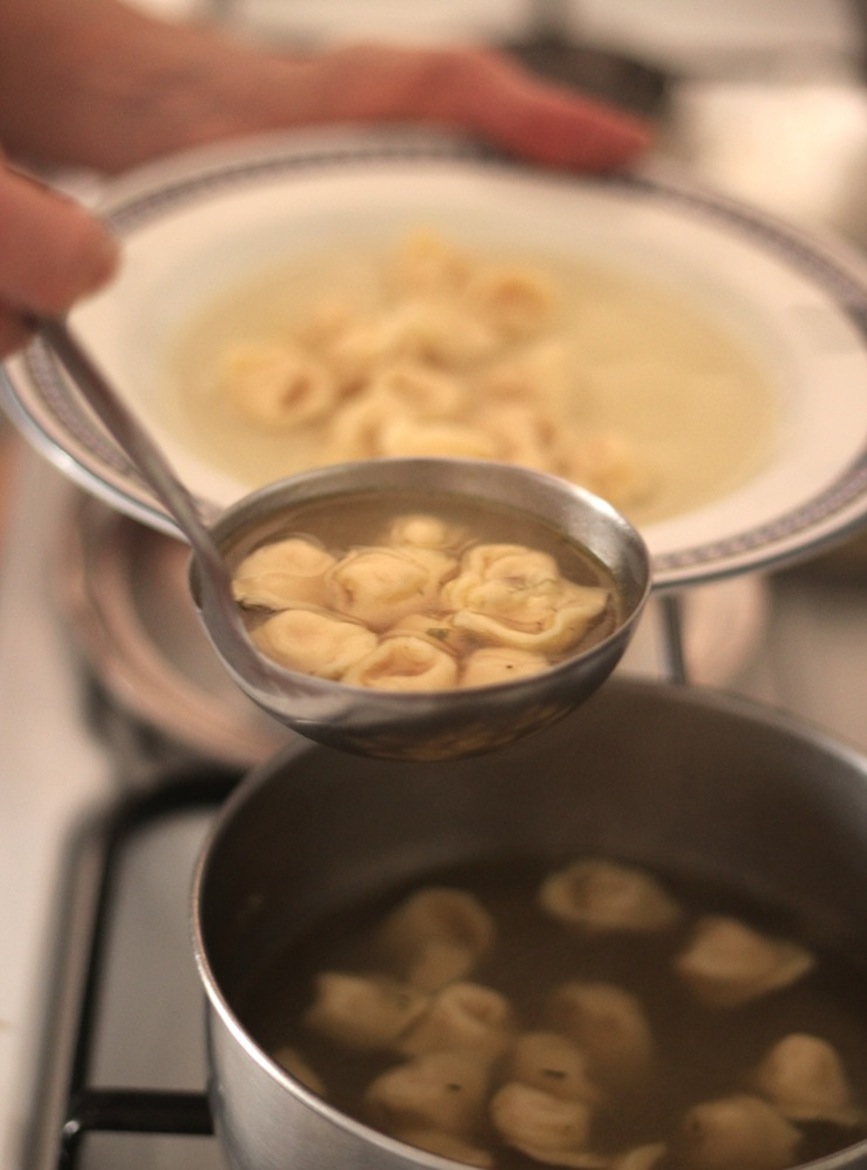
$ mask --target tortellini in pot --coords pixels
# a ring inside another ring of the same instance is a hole
[[[315,979],[314,1000],[303,1016],[303,1024],[308,1030],[352,1049],[365,1050],[386,1050],[394,1046],[400,1036],[424,1014],[429,998],[419,989],[380,976],[370,977],[340,972],[323,972]]]
[[[639,998],[619,985],[603,981],[571,981],[555,987],[549,995],[546,1006],[546,1017],[550,1027],[568,1037],[586,1054],[592,1075],[604,1086],[627,1091],[643,1089],[651,1077],[655,1048],[651,1027]]]
[[[636,867],[603,859],[592,858],[577,861],[550,875],[540,887],[539,902],[545,912],[569,925],[590,933],[613,932],[648,933],[672,928],[682,917],[681,907],[655,877]]]
[[[490,1106],[491,1121],[502,1140],[508,1145],[544,1164],[590,1170],[607,1165],[607,1160],[594,1155],[588,1149],[593,1109],[585,1101],[562,1099],[525,1084],[512,1082],[505,1085],[495,1093]]]
[[[675,970],[699,1001],[709,1006],[724,1008],[736,1007],[793,983],[808,973],[815,966],[815,957],[808,949],[794,942],[769,937],[736,919],[724,916],[708,915],[697,921],[691,940],[675,961]]]
[[[452,614],[421,612],[404,615],[387,633],[412,633],[425,638],[444,649],[448,650],[463,662],[462,673],[465,668],[474,643],[468,632],[455,627]]]
[[[469,1137],[480,1128],[488,1096],[490,1076],[487,1065],[468,1052],[437,1051],[420,1055],[413,1059],[388,1069],[372,1081],[364,1096],[365,1110],[372,1122],[391,1134],[404,1134],[411,1128]]]
[[[437,1051],[470,1052],[479,1060],[492,1063],[508,1051],[515,1036],[515,1021],[511,1005],[505,996],[488,986],[460,980],[448,985],[430,997],[424,1010],[399,1039],[397,1047],[403,1054],[416,1055]]]
[[[426,991],[437,991],[456,980],[461,980],[471,972],[481,958],[491,950],[496,937],[496,926],[492,916],[476,897],[462,890],[440,887],[427,887],[412,894],[390,913],[377,932],[374,944],[376,954],[405,981]]]
[[[746,1094],[736,1094],[699,1104],[688,1110],[681,1123],[672,1145],[676,1166],[685,1170],[781,1170],[794,1164],[801,1139],[801,1132],[770,1105],[759,1097]]]
[[[602,590],[587,589],[582,597],[562,606],[540,606],[533,618],[530,627],[528,622],[505,619],[471,610],[459,610],[453,618],[457,628],[464,629],[482,639],[509,647],[543,654],[558,655],[567,651],[579,641],[589,628],[591,621],[600,615],[606,605]]]
[[[775,1010],[720,1013],[720,990],[714,982],[710,1004],[696,1002],[675,961],[710,931],[726,953],[733,926],[736,982],[735,1000],[727,984],[721,1000],[727,1007],[755,1000],[754,964],[744,982],[742,952],[773,955],[771,985],[778,985],[777,959],[790,945],[724,915],[704,914],[686,893],[677,902],[648,872],[602,858],[589,858],[591,867],[611,866],[614,892],[605,895],[603,923],[568,935],[540,904],[538,880],[528,868],[515,886],[511,863],[498,882],[467,886],[442,877],[405,894],[343,943],[326,942],[325,955],[345,954],[358,973],[326,969],[314,982],[312,1002],[288,1036],[280,1019],[271,1050],[276,1060],[312,1091],[325,1096],[324,1078],[337,1108],[422,1151],[488,1170],[532,1163],[575,1170],[790,1170],[799,1163],[845,1149],[867,1133],[858,1003],[826,995],[828,985],[806,986],[779,1000]],[[784,1031],[790,1021],[820,1019],[837,1042],[805,1030]],[[829,984],[846,997],[844,979]],[[573,970],[583,977],[555,981]],[[573,867],[551,873],[558,880]]]
[[[828,1121],[844,1126],[856,1126],[865,1122],[865,1112],[857,1106],[842,1060],[831,1044],[819,1037],[803,1033],[790,1033],[775,1044],[762,1060],[750,1079],[752,1087],[784,1116],[796,1122]]]
[[[506,1066],[506,1079],[530,1086],[558,1098],[598,1104],[603,1096],[589,1073],[589,1058],[584,1050],[561,1034],[549,1031],[535,1031],[521,1035],[510,1052]]]

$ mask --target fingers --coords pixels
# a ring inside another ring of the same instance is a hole
[[[606,171],[627,165],[647,149],[652,138],[649,125],[637,118],[559,86],[540,82],[503,57],[478,55],[451,64],[451,81],[444,89],[453,109],[466,108],[473,112],[473,129],[512,152],[545,164],[587,171]]]
[[[0,160],[0,356],[8,355],[23,342],[27,335],[27,317],[35,315],[55,315],[64,313],[81,297],[95,290],[111,277],[118,264],[118,246],[106,229],[74,203],[4,166]]]
[[[464,49],[411,50],[377,46],[353,46],[294,67],[296,75],[287,107],[295,110],[298,122],[415,120],[467,130],[519,156],[547,165],[600,172],[625,166],[649,147],[652,132],[646,122],[570,90],[535,79],[506,57],[494,53]]]

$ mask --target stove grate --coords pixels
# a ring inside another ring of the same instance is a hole
[[[146,792],[125,795],[78,833],[69,861],[81,887],[81,871],[89,871],[91,901],[86,948],[72,1014],[74,1021],[62,1099],[56,1113],[59,1131],[55,1136],[56,1159],[47,1164],[62,1170],[75,1170],[79,1167],[86,1136],[95,1133],[208,1136],[214,1132],[205,1092],[100,1086],[91,1082],[93,1051],[99,1022],[100,992],[105,972],[108,930],[117,891],[118,872],[125,850],[138,832],[180,812],[216,810],[241,778],[237,771],[205,763],[181,766],[160,778],[159,784]]]

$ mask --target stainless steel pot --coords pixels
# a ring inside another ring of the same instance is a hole
[[[423,765],[369,760],[319,748],[289,751],[253,773],[231,799],[200,859],[193,894],[194,947],[208,1002],[212,1106],[220,1140],[234,1170],[327,1170],[332,1167],[387,1170],[458,1165],[391,1140],[337,1112],[297,1083],[255,1045],[234,1008],[256,957],[332,910],[444,866],[530,855],[560,859],[570,852],[602,853],[706,876],[790,909],[830,944],[867,957],[867,761],[814,731],[754,705],[706,692],[650,683],[614,680],[566,722],[492,756]],[[867,1141],[813,1167],[867,1167]]]

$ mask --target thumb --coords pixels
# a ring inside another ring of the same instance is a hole
[[[119,253],[118,244],[102,224],[72,201],[8,167],[0,161],[0,305],[8,312],[53,315],[63,313],[80,297],[95,290],[109,279],[117,268]]]

